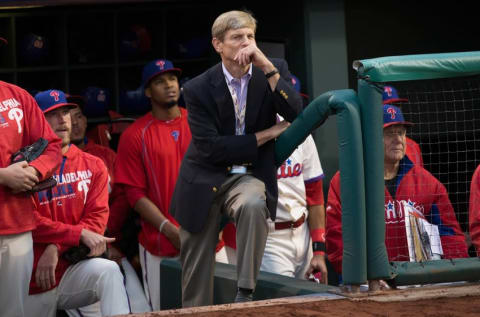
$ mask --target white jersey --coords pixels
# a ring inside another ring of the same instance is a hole
[[[298,147],[282,165],[277,171],[278,189],[278,200],[276,222],[294,221],[300,218],[304,212],[307,218],[308,215],[305,184],[316,181],[324,177],[316,146],[310,134],[303,143],[298,146]]]

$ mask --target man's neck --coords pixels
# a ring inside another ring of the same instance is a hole
[[[67,152],[69,148],[69,144],[65,145],[62,145],[62,147],[61,152],[62,150],[62,155],[63,155]]]
[[[172,106],[174,107],[167,108],[156,105],[152,105],[152,114],[154,118],[164,121],[172,120],[180,116],[181,116],[181,111],[178,105]]]
[[[86,144],[86,138],[84,135],[84,137],[78,140],[71,139],[71,144],[73,144],[78,147],[78,148],[83,150],[85,148]]]
[[[78,143],[74,143],[77,147],[83,150],[85,148],[86,144],[84,140],[83,140]]]
[[[398,161],[394,163],[386,162],[384,162],[384,180],[388,180],[392,179],[397,175],[400,163]]]
[[[226,60],[222,61],[225,67],[232,76],[237,79],[240,79],[249,71],[250,65],[242,66],[235,62],[230,62]]]

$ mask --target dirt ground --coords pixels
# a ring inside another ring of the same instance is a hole
[[[328,297],[318,295],[283,298],[240,304],[230,304],[171,310],[143,314],[127,315],[131,317],[190,316],[210,317],[229,316],[227,317],[271,316],[288,317],[292,316],[349,317],[368,317],[372,316],[383,317],[408,317],[412,316],[439,317],[480,317],[480,282],[454,287],[438,286],[430,288],[423,288],[385,291],[374,293],[346,294],[342,293],[342,297],[332,294]]]
[[[446,298],[400,302],[377,302],[369,300],[359,301],[352,301],[348,299],[342,300],[333,300],[293,304],[273,306],[266,306],[253,308],[239,309],[232,311],[223,311],[199,313],[193,315],[197,316],[206,317],[234,316],[238,317],[257,316],[276,316],[280,317],[301,316],[317,316],[324,317],[343,316],[368,317],[373,316],[384,317],[408,317],[412,316],[445,317],[476,317],[480,316],[480,297],[476,296],[474,297],[468,296],[457,298]]]

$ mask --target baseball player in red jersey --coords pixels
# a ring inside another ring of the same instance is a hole
[[[35,227],[34,211],[35,207],[33,196],[27,193],[39,180],[51,175],[53,171],[60,162],[60,148],[61,140],[54,134],[34,100],[26,91],[17,86],[0,81],[0,130],[2,134],[0,145],[0,286],[0,316],[24,316],[24,302],[28,295],[28,287],[32,270],[33,260],[33,248],[31,232]],[[28,164],[25,160],[11,165],[11,156],[21,148],[35,142],[42,137],[50,142],[41,156]]]
[[[62,150],[63,158],[58,169],[54,174],[57,183],[55,187],[37,193],[35,197],[38,210],[35,214],[37,228],[33,231],[34,251],[34,268],[30,285],[30,295],[26,302],[26,312],[32,317],[42,310],[43,316],[55,316],[57,309],[65,309],[70,316],[106,316],[129,313],[130,311],[122,275],[116,262],[97,257],[106,251],[106,244],[115,239],[103,237],[109,213],[108,204],[108,172],[102,160],[82,151],[70,143],[71,124],[70,111],[72,104],[67,103],[64,93],[59,90],[47,90],[37,94],[35,98],[52,129],[62,140]],[[72,264],[61,256],[65,251],[82,243],[90,249],[88,257],[95,257]],[[84,306],[100,301],[100,305],[96,307],[97,311],[84,310]]]
[[[410,159],[413,163],[423,167],[423,159],[421,150],[419,144],[412,139],[406,136],[406,154]],[[403,103],[408,102],[408,99],[400,98],[396,89],[392,86],[384,86],[383,94],[382,95],[383,101],[383,105],[388,104],[397,105]]]
[[[87,122],[87,118],[83,112],[85,99],[81,96],[68,96],[67,101],[78,105],[70,110],[72,125],[71,142],[85,152],[101,158],[106,165],[109,175],[109,202],[110,214],[114,214],[118,217],[110,217],[107,226],[108,236],[116,238],[116,241],[108,245],[108,258],[116,262],[122,267],[125,280],[125,285],[132,313],[149,312],[150,308],[148,304],[142,287],[135,270],[116,244],[122,237],[121,230],[130,209],[126,196],[123,190],[122,186],[115,186],[114,181],[114,164],[116,157],[116,153],[108,147],[96,143],[86,136]],[[140,267],[139,260],[138,261],[138,267]]]
[[[469,231],[472,242],[476,250],[478,256],[480,256],[480,166],[478,166],[475,171],[472,178],[470,188],[469,213]]]
[[[178,79],[181,73],[180,69],[174,67],[170,60],[160,59],[148,63],[143,69],[142,82],[146,96],[151,100],[152,111],[137,120],[122,133],[119,143],[115,168],[115,179],[117,183],[123,184],[129,203],[140,215],[142,219],[142,229],[139,235],[139,248],[145,292],[153,310],[160,310],[160,264],[163,258],[178,257],[180,246],[177,221],[169,214],[169,207],[180,165],[182,159],[191,139],[191,135],[187,120],[187,111],[177,105],[180,93]]]
[[[406,122],[400,109],[392,105],[387,104],[383,106],[384,112],[384,126],[383,130],[384,150],[385,210],[386,233],[385,240],[389,261],[410,261],[410,257],[407,237],[406,214],[410,216],[418,215],[437,227],[441,245],[431,246],[441,250],[441,257],[447,259],[451,258],[468,257],[467,248],[462,231],[457,221],[445,187],[431,174],[421,166],[413,163],[409,157],[405,155],[406,145],[406,127],[411,125],[410,121]],[[343,253],[340,193],[340,175],[338,171],[331,181],[329,190],[327,208],[327,215],[326,242],[328,258],[337,272],[341,274]],[[430,241],[435,241],[432,234]]]

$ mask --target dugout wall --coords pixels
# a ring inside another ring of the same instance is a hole
[[[368,280],[387,279],[393,278],[397,285],[449,282],[480,279],[480,261],[478,257],[420,262],[397,262],[389,263],[385,243],[383,159],[382,122],[382,93],[384,85],[393,85],[399,89],[401,97],[407,97],[410,101],[402,108],[407,121],[412,121],[415,125],[412,131],[427,151],[423,155],[426,159],[425,167],[446,186],[458,219],[464,232],[468,232],[468,203],[469,181],[475,168],[480,162],[480,145],[478,141],[480,129],[480,52],[455,53],[397,56],[355,61],[353,67],[358,73],[358,97],[360,102],[363,142],[365,185],[367,260],[367,270]]]

